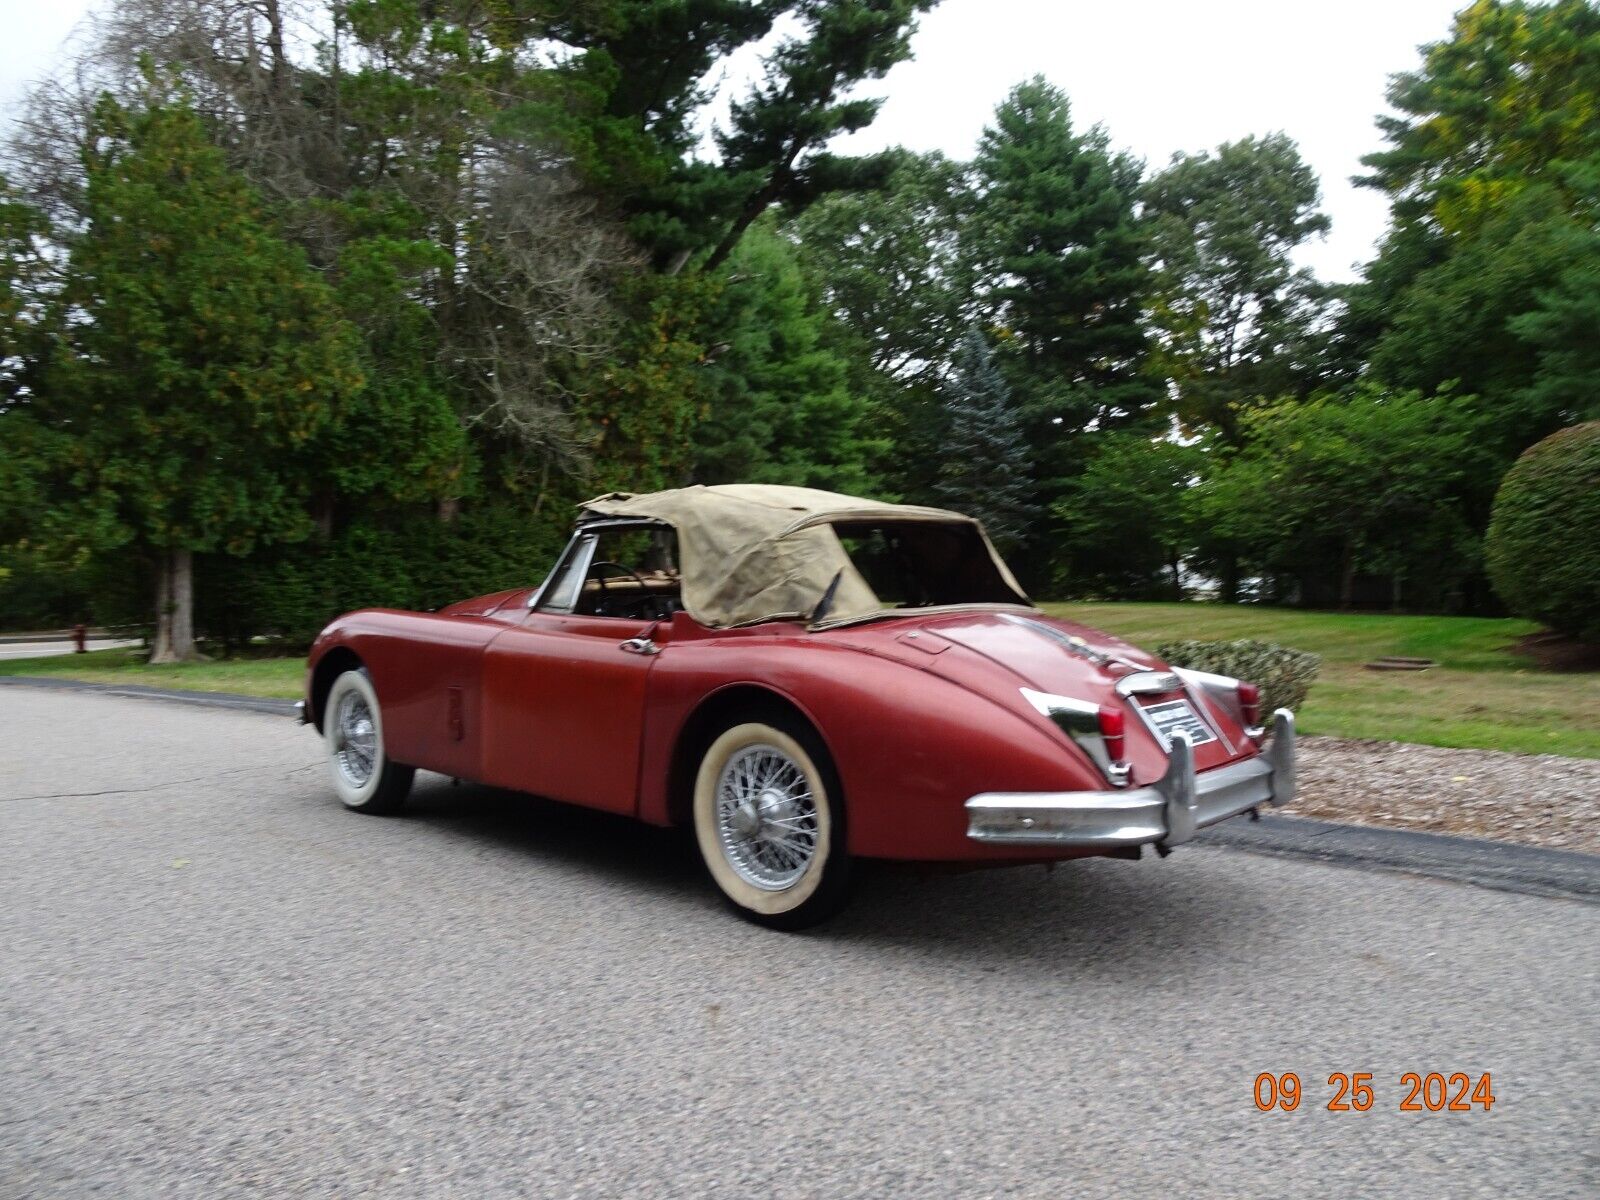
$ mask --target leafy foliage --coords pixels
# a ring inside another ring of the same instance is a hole
[[[1485,545],[1486,564],[1497,592],[1515,613],[1543,622],[1556,630],[1600,642],[1600,539],[1594,535],[1600,528],[1600,420],[1556,432],[1527,451],[1507,474],[1496,496]]]
[[[1261,708],[1264,716],[1281,707],[1296,711],[1303,705],[1320,669],[1322,659],[1316,654],[1259,640],[1243,639],[1223,642],[1185,641],[1166,643],[1155,647],[1154,654],[1170,665],[1217,674],[1256,684],[1261,690]]]
[[[1448,499],[1460,482],[1481,468],[1482,451],[1471,398],[1386,392],[1370,385],[1347,399],[1319,398],[1305,403],[1281,402],[1244,416],[1245,448],[1213,472],[1200,491],[1201,516],[1207,528],[1256,549],[1266,570],[1311,576],[1336,563],[1342,604],[1348,606],[1355,573],[1364,570],[1457,583],[1477,557],[1475,533]]]
[[[98,18],[69,79],[42,88],[8,146],[0,195],[0,567],[11,599],[33,613],[110,611],[165,558],[199,555],[202,626],[242,637],[250,598],[265,626],[298,638],[330,603],[431,603],[535,569],[506,541],[543,547],[586,493],[740,479],[802,483],[969,508],[1012,543],[1032,590],[1152,597],[1212,574],[1222,591],[1309,603],[1492,607],[1479,551],[1497,479],[1531,443],[1600,411],[1600,11],[1591,0],[1477,0],[1394,86],[1368,183],[1391,199],[1393,227],[1357,285],[1328,289],[1293,264],[1325,227],[1315,178],[1284,134],[1245,136],[1146,173],[1102,129],[1077,126],[1066,94],[1036,77],[1001,102],[970,163],[900,150],[851,157],[837,139],[871,123],[882,100],[859,94],[909,55],[915,20],[934,0],[599,0],[442,4],[429,0],[122,0]],[[409,554],[415,545],[460,576],[454,589]],[[749,67],[751,82],[726,108],[725,78]],[[317,581],[346,561],[357,591]],[[297,21],[322,40],[295,47]]]
[[[1133,432],[1120,432],[1096,436],[1093,455],[1052,510],[1066,554],[1056,586],[1056,594],[1182,597],[1182,562],[1191,553],[1197,535],[1194,484],[1206,465],[1206,454],[1199,446]]]
[[[329,537],[278,546],[245,559],[212,555],[198,563],[197,631],[220,645],[240,649],[254,636],[278,637],[291,646],[307,645],[331,618],[355,608],[382,606],[428,611],[470,596],[506,589],[536,586],[553,565],[565,538],[562,525],[529,522],[526,507],[511,499],[474,506],[450,523],[441,523],[429,512],[410,511],[356,520]]]
[[[1284,134],[1224,144],[1213,154],[1179,155],[1140,189],[1156,278],[1153,314],[1162,338],[1162,364],[1177,390],[1179,415],[1194,427],[1215,426],[1229,443],[1238,441],[1238,411],[1251,402],[1304,390],[1304,377],[1316,370],[1296,358],[1319,311],[1319,290],[1307,271],[1295,271],[1291,257],[1296,248],[1330,228],[1328,218],[1316,209],[1321,196],[1316,177]]]
[[[1600,11],[1588,0],[1561,0],[1547,5],[1515,0],[1477,0],[1457,15],[1450,39],[1424,47],[1422,68],[1393,77],[1388,99],[1399,115],[1380,117],[1379,126],[1390,146],[1364,159],[1373,172],[1365,181],[1394,197],[1396,218],[1403,224],[1421,222],[1449,232],[1463,232],[1494,213],[1529,182],[1559,177],[1568,165],[1593,159],[1600,151],[1600,125],[1595,122],[1594,98],[1600,91]]]

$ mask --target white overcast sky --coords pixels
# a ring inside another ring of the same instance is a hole
[[[1067,91],[1082,124],[1104,123],[1114,144],[1158,166],[1176,151],[1195,151],[1244,136],[1282,130],[1294,138],[1322,180],[1325,209],[1334,221],[1330,236],[1304,253],[1301,259],[1326,279],[1350,279],[1354,265],[1369,257],[1386,221],[1383,198],[1349,185],[1362,156],[1380,145],[1372,119],[1383,110],[1386,77],[1418,63],[1417,46],[1447,36],[1453,14],[1467,0],[1342,0],[1334,5],[1281,0],[945,0],[920,22],[913,61],[899,65],[874,91],[889,97],[876,124],[845,144],[860,151],[895,144],[968,157],[994,107],[1018,80],[1040,73]],[[9,114],[26,85],[59,64],[61,44],[92,0],[0,0],[0,111]]]

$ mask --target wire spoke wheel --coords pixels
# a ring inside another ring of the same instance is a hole
[[[410,789],[415,769],[393,759],[387,746],[385,722],[376,691],[365,670],[357,668],[344,671],[333,681],[325,699],[321,721],[332,785],[341,802],[348,808],[369,814],[391,814],[398,811]]]
[[[805,873],[816,852],[818,841],[818,812],[803,769],[781,749],[767,744],[756,744],[739,751],[724,766],[717,781],[716,810],[718,836],[730,864],[745,882],[767,891],[779,891],[792,885]]]
[[[338,768],[348,782],[355,788],[363,787],[372,776],[377,756],[377,734],[372,712],[365,697],[359,691],[352,690],[344,693],[340,700],[335,717],[335,757]]]

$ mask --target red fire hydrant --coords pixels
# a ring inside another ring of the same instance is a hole
[[[87,653],[87,628],[85,624],[79,623],[73,627],[72,634],[76,653]]]

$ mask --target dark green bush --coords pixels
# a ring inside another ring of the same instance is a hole
[[[1563,429],[1528,449],[1505,476],[1496,495],[1485,543],[1486,567],[1496,591],[1512,612],[1583,640],[1600,641],[1600,420]]]
[[[1154,653],[1171,665],[1223,675],[1256,684],[1261,689],[1261,707],[1264,715],[1282,707],[1298,711],[1319,671],[1321,660],[1316,654],[1262,641],[1238,640],[1225,642],[1185,641],[1156,646]]]
[[[447,524],[426,511],[348,526],[330,538],[265,549],[245,560],[216,555],[197,561],[196,632],[229,649],[240,649],[255,635],[278,639],[288,648],[303,648],[331,618],[355,608],[382,607],[428,610],[479,594],[541,583],[565,541],[570,525],[548,513],[536,518],[524,507],[507,504],[468,510]]]

